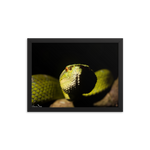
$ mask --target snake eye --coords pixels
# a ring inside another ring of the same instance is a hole
[[[68,72],[68,68],[67,67],[65,68],[66,72]]]
[[[68,70],[72,70],[72,67],[74,66],[70,66],[69,65]]]

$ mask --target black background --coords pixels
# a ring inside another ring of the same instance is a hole
[[[100,69],[108,69],[112,72],[115,79],[118,77],[118,43],[33,43],[32,46],[32,75],[35,74],[47,74],[57,78],[59,78],[59,76],[66,66],[72,64],[76,64],[80,63],[81,64],[85,64],[89,65],[91,69],[93,69],[94,72]]]

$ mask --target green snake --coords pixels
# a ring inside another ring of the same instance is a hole
[[[43,103],[55,100],[64,98],[68,100],[72,100],[73,101],[77,99],[80,99],[80,97],[84,97],[85,99],[94,95],[96,95],[105,91],[112,86],[114,79],[112,73],[107,69],[102,69],[95,72],[87,65],[83,64],[73,64],[65,67],[65,68],[60,75],[59,79],[57,79],[51,76],[43,74],[40,74],[32,75],[31,82],[32,80],[32,104],[35,105],[33,104]]]

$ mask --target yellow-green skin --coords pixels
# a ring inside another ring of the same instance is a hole
[[[110,88],[114,81],[114,79],[112,73],[107,69],[102,69],[97,71],[96,70],[95,74],[97,78],[97,81],[94,88],[93,89],[90,93],[83,93],[82,95],[86,97],[87,96],[91,96],[96,94],[100,94],[99,93],[104,91],[109,88]],[[65,98],[68,99],[70,99],[69,95],[67,94],[62,90],[63,93]]]
[[[66,99],[70,99],[69,95],[64,92],[61,88],[60,85],[59,80],[55,78],[48,75],[39,74],[37,75],[32,75],[32,104],[43,102],[48,102],[48,101],[60,99],[65,97]],[[99,93],[109,88],[112,84],[114,80],[112,74],[109,70],[105,69],[103,69],[95,72],[96,78],[97,76],[97,81],[94,88],[93,89],[90,93],[83,93],[82,95],[86,97],[94,95]],[[70,83],[65,82],[66,86]],[[74,71],[74,69],[71,70]],[[63,70],[62,74],[64,72]],[[81,71],[80,69],[79,72]],[[71,71],[70,74],[71,76]]]
[[[55,78],[47,75],[39,74],[37,75],[32,75],[32,104],[34,104],[42,102],[47,102],[52,100],[56,100],[62,98],[64,98],[64,96],[61,90],[61,89],[58,79]]]
[[[96,78],[97,76],[97,81],[93,90],[89,93],[83,94],[83,96],[89,96],[97,94],[109,88],[112,84],[114,80],[113,77],[112,73],[107,69],[101,69],[103,70],[99,70],[95,72]]]

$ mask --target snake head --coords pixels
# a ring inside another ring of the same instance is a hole
[[[97,79],[96,75],[95,74],[91,68],[87,65],[83,64],[74,64],[66,66],[66,67],[61,74],[59,79],[60,83],[60,85],[63,91],[67,94],[68,94],[71,99],[74,98],[81,96],[84,93],[89,93],[94,87],[96,83]]]

